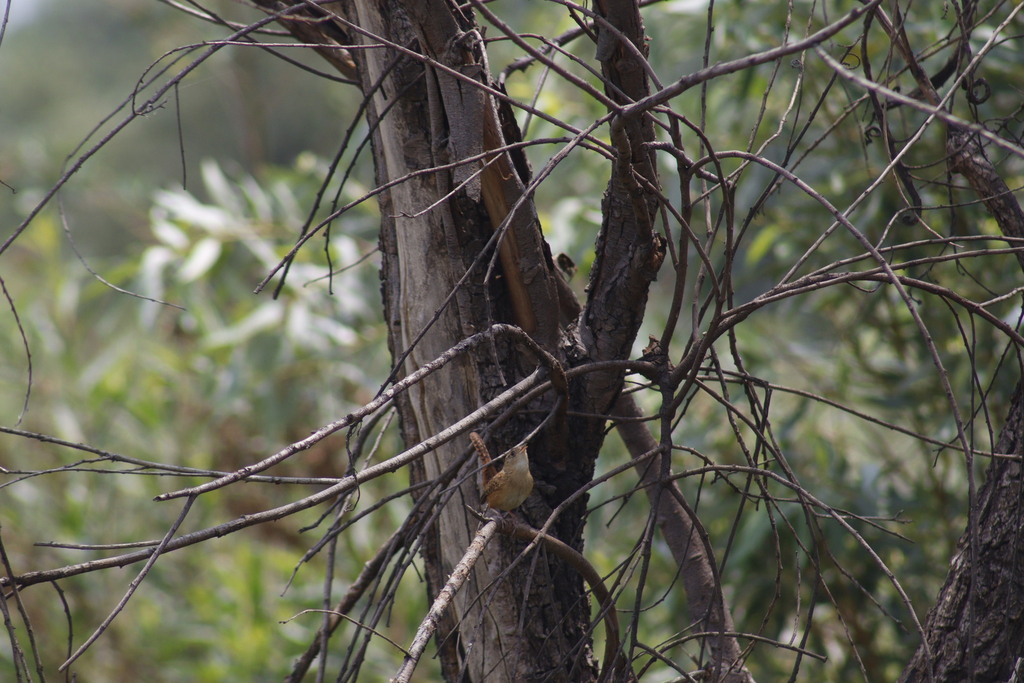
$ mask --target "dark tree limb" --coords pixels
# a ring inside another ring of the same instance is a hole
[[[923,643],[900,678],[901,683],[983,681],[1009,681],[1024,654],[1024,482],[1021,477],[1022,459],[992,458],[985,482],[979,490],[976,503],[977,529],[973,538],[967,532],[962,536],[950,565],[951,569],[925,624],[926,636],[931,652],[930,658]],[[1007,419],[996,448],[997,453],[1024,456],[1024,393],[1018,384]],[[976,546],[975,567],[969,560],[969,544]]]
[[[1006,681],[1017,674],[1024,654],[1024,485],[1019,458],[992,458],[985,481],[971,502],[968,527],[959,542],[945,583],[926,621],[924,639],[899,680],[903,683],[923,681]],[[997,222],[1004,236],[1017,238],[1024,236],[1024,211],[985,153],[981,137],[963,127],[948,122],[946,144],[949,171],[963,175]],[[1024,455],[1024,395],[1019,381],[995,451],[1003,454]],[[928,78],[915,72],[916,81],[931,103],[938,101]],[[908,47],[897,39],[896,44],[914,62]],[[1024,255],[1017,253],[1018,261],[1024,270]]]
[[[710,660],[706,668],[711,681],[726,683],[747,683],[753,680],[744,666],[730,611],[724,599],[714,557],[706,534],[693,511],[687,506],[681,491],[673,479],[665,480],[662,475],[672,454],[662,453],[635,466],[643,488],[655,510],[658,527],[678,566],[688,602],[692,622],[698,632],[717,634],[708,638]],[[617,417],[630,418],[618,423],[617,429],[634,459],[658,449],[659,445],[645,424],[636,420],[642,412],[630,396],[621,396],[614,409]]]

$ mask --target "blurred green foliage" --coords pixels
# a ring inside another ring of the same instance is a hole
[[[325,167],[306,154],[291,168],[265,167],[258,183],[253,177],[228,178],[213,161],[203,165],[204,188],[218,203],[208,205],[182,189],[157,192],[151,212],[152,244],[142,246],[134,260],[90,258],[89,265],[120,287],[172,303],[174,307],[127,296],[99,283],[77,261],[54,259],[63,236],[50,216],[39,220],[6,257],[5,277],[29,337],[35,376],[30,404],[21,428],[160,463],[225,471],[253,462],[369,399],[387,370],[377,300],[372,210],[347,217],[344,234],[333,234],[329,248],[335,265],[362,264],[329,277],[322,253],[310,248],[296,261],[278,298],[251,295],[252,287],[290,248],[289,231],[298,226]],[[81,665],[91,678],[120,681],[136,675],[152,681],[277,680],[308,641],[320,618],[313,614],[281,626],[278,622],[319,604],[319,582],[300,582],[280,596],[308,541],[296,531],[317,520],[311,512],[279,526],[261,527],[208,545],[203,553],[177,553],[163,558],[127,610]],[[160,536],[176,514],[177,505],[153,505],[151,496],[194,479],[171,482],[146,469],[85,461],[80,453],[3,434],[0,447],[4,467],[14,472],[66,467],[75,471],[23,480],[15,474],[6,476],[4,538],[15,568],[56,566],[110,554],[31,547],[39,539],[99,545]],[[312,488],[251,485],[199,503],[188,520],[189,530],[289,502]],[[107,572],[71,579],[64,585],[77,629],[95,627],[127,585],[125,572]],[[274,470],[277,475],[340,476],[347,463],[344,437],[337,436]],[[24,360],[15,326],[4,327],[3,411],[10,425],[17,417],[25,385]],[[43,587],[26,593],[50,670],[63,660],[55,634],[63,629],[57,604]],[[349,549],[352,560],[367,559],[380,543],[380,527],[363,525],[362,543]],[[115,477],[86,473],[91,470],[131,472]],[[317,572],[319,559],[300,571]]]
[[[367,400],[387,370],[375,264],[375,206],[347,214],[343,229],[301,251],[279,296],[251,294],[255,286],[290,248],[326,172],[327,141],[337,137],[350,102],[333,87],[270,56],[243,51],[220,55],[180,89],[184,136],[178,137],[173,102],[130,127],[89,164],[63,195],[69,230],[89,266],[118,287],[174,305],[164,305],[124,295],[97,281],[74,256],[55,210],[42,213],[1,260],[2,274],[28,337],[33,371],[31,403],[19,427],[149,461],[224,471],[261,458]],[[319,614],[294,615],[321,606],[321,580],[286,582],[324,526],[301,535],[298,529],[319,519],[311,513],[208,544],[203,553],[174,553],[162,558],[120,618],[74,668],[84,680],[205,681],[280,680],[320,624]],[[33,22],[9,31],[0,52],[4,64],[48,64],[47,72],[14,67],[0,70],[1,128],[19,133],[0,137],[0,177],[18,192],[0,205],[5,237],[59,174],[61,161],[97,121],[129,94],[149,62],[179,44],[223,34],[159,5],[92,1],[46,5]],[[60,566],[114,553],[32,546],[40,541],[103,545],[162,536],[177,513],[177,506],[152,504],[153,495],[197,479],[169,480],[155,471],[96,461],[83,453],[0,434],[0,464],[14,473],[3,477],[3,539],[15,571]],[[76,648],[117,604],[135,568],[88,574],[63,583]],[[254,485],[197,503],[185,532],[294,500],[313,488]],[[54,590],[41,585],[23,594],[49,676],[66,657],[67,624]],[[9,309],[3,327],[0,408],[6,426],[17,422],[27,384],[27,360]],[[345,438],[340,434],[279,468],[277,475],[336,476],[346,468]],[[363,522],[362,542],[345,550],[357,566],[377,549],[381,527]],[[424,598],[414,579],[407,603],[412,619]],[[173,189],[183,179],[178,146],[184,147],[190,190]],[[7,640],[0,650],[0,671],[14,671]],[[301,105],[305,96],[335,109],[330,116]],[[314,558],[298,575],[323,576],[322,559]],[[345,201],[364,192],[354,178],[342,193]],[[73,470],[25,479],[17,471]],[[254,87],[273,87],[280,97],[264,98]],[[328,252],[334,269],[353,266],[328,278]],[[401,660],[385,651],[385,669]],[[352,577],[339,574],[338,590]]]

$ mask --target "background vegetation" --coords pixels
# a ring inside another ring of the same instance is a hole
[[[252,291],[293,245],[337,148],[356,115],[353,91],[256,49],[224,50],[98,153],[0,259],[6,297],[0,356],[0,537],[14,573],[87,561],[110,551],[60,545],[102,545],[162,537],[177,511],[151,498],[184,482],[146,463],[226,472],[259,459],[370,400],[390,368],[379,307],[375,205],[366,203],[301,251],[279,296]],[[749,374],[773,383],[773,432],[807,488],[836,507],[879,522],[861,530],[872,547],[903,579],[921,618],[932,602],[965,524],[966,474],[961,458],[942,446],[954,433],[940,385],[907,311],[890,290],[854,291],[830,288],[756,314],[737,333]],[[262,525],[189,551],[166,555],[109,630],[74,667],[81,680],[215,681],[281,679],[318,627],[321,585],[329,561],[341,587],[384,541],[390,525],[365,518],[331,558],[306,556],[329,512],[312,510],[277,525]],[[5,239],[56,181],[81,142],[170,50],[225,35],[164,3],[121,0],[40,2],[34,15],[8,27],[0,48],[0,181],[0,225]],[[783,159],[801,136],[821,136],[822,149],[799,170],[841,196],[862,186],[886,161],[881,142],[865,143],[866,115],[851,105],[862,95],[810,63],[766,65],[715,82],[707,94],[719,149],[767,146],[766,156]],[[808,647],[829,657],[804,664],[805,680],[896,679],[917,643],[905,610],[886,578],[845,533],[827,541],[836,556],[825,577],[852,576],[855,582],[835,582],[833,600],[851,606],[839,620],[823,602]],[[736,622],[758,625],[785,641],[794,613],[772,605],[811,568],[798,548],[803,531],[778,535],[788,520],[742,514],[739,492],[697,477],[682,480],[715,542]],[[970,405],[978,448],[990,448],[1017,378],[1003,363],[1006,340],[931,300],[920,308],[961,397],[985,397]],[[135,572],[130,569],[79,576],[25,593],[34,634],[49,675],[114,607]],[[737,292],[751,297],[778,278],[820,235],[820,208],[808,202],[759,205],[737,269]],[[582,157],[562,165],[537,198],[552,249],[589,268],[606,169]],[[700,67],[706,6],[683,1],[655,4],[645,14],[657,70],[677,74]],[[715,3],[714,62],[777,45],[785,16],[783,3]],[[969,299],[986,300],[1019,279],[1016,261],[1008,255],[976,267],[969,261],[923,265],[914,275],[952,288]],[[249,483],[200,498],[185,532],[290,501],[295,487]],[[687,408],[676,439],[719,463],[745,463],[718,405],[699,396]],[[611,480],[589,524],[588,558],[607,572],[635,539],[606,530],[644,524],[613,502],[629,488]],[[985,62],[991,112],[1017,112],[1004,126],[1018,130],[1020,45],[1012,38]],[[344,433],[283,464],[274,474],[294,478],[338,477],[349,467]],[[411,572],[386,622],[388,639],[407,644],[425,608],[425,593]],[[907,228],[886,221],[902,203],[894,184],[870,196],[857,217],[878,244]],[[571,123],[590,123],[601,111],[554,81],[539,93],[538,106]],[[794,79],[807,78],[807,92],[843,91],[821,99],[821,112],[808,131],[774,130],[781,112],[820,104],[789,99]],[[556,3],[505,3],[517,26],[573,27]],[[682,609],[674,562],[655,556],[647,582],[664,586],[662,610]],[[343,203],[363,195],[373,178],[371,159],[366,155],[353,161],[352,180],[326,189]],[[949,233],[967,237],[995,232],[976,206],[946,212]],[[367,654],[366,680],[386,678],[401,661],[401,651],[378,639]],[[909,27],[923,45],[951,30],[940,2]],[[769,649],[755,651],[750,667],[768,681],[789,672],[793,662]],[[386,417],[365,436],[376,454],[397,453],[397,436]],[[941,139],[919,146],[919,174],[941,180]],[[662,278],[644,327],[661,330],[673,283]],[[509,74],[509,93],[531,100],[539,74]],[[842,236],[813,254],[823,266],[850,251]],[[782,578],[765,569],[765,549],[781,538]],[[675,625],[645,620],[647,642],[673,638]],[[25,432],[89,446],[127,459],[89,455]],[[1024,185],[1022,159],[1003,159],[1011,188]],[[608,469],[628,458],[614,437],[601,455]],[[359,495],[362,508],[393,490],[373,481]],[[499,41],[490,56],[496,73],[517,53]],[[951,203],[939,182],[923,190],[926,206]],[[1020,300],[1009,298],[991,308],[1016,325]],[[245,22],[258,16],[238,4],[207,3]],[[546,122],[523,120],[527,138],[557,134]],[[0,672],[14,668],[9,642],[0,643]],[[287,55],[319,70],[318,61],[292,49]],[[906,131],[920,123],[920,115],[904,111]],[[401,518],[402,502],[377,514]],[[535,167],[543,164],[545,149],[532,147]],[[822,133],[837,120],[847,122],[826,138]],[[422,681],[437,676],[424,660]],[[902,426],[904,434],[863,416]],[[768,82],[782,83],[763,100]]]

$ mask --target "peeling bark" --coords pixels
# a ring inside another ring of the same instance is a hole
[[[478,176],[482,161],[400,183],[382,196],[383,289],[393,356],[405,356],[405,374],[469,334],[506,319],[531,329],[541,345],[553,350],[558,336],[558,296],[532,204],[525,201],[509,221],[506,217],[522,192],[522,184],[505,154]],[[505,143],[482,134],[497,131],[496,102],[480,88],[490,86],[481,44],[469,25],[460,26],[443,2],[410,7],[405,3],[360,1],[349,19],[367,31],[425,54],[436,66],[408,56],[393,61],[394,51],[368,50],[360,58],[363,85],[382,82],[370,105],[378,183],[388,182],[418,170],[457,162]],[[522,562],[509,574],[506,569],[525,544],[500,536],[493,540],[454,600],[438,635],[443,667],[447,680],[516,681],[544,678],[553,681],[595,680],[597,671],[588,647],[589,606],[580,576],[556,558]],[[411,390],[401,409],[403,435],[409,443],[440,431],[487,400],[500,386],[488,347]],[[475,477],[467,477],[442,510],[424,546],[429,592],[435,595],[471,540],[477,523],[464,509],[479,497]],[[501,250],[502,286],[483,282],[487,262],[479,263],[450,306],[444,302],[499,227],[509,225]],[[462,456],[467,443],[456,440],[427,457],[413,473],[417,481],[433,481]],[[496,342],[502,373],[508,382],[536,366],[508,343]],[[497,433],[500,448],[521,436],[524,423],[514,421]],[[551,508],[536,496],[524,508],[541,522]],[[542,441],[530,448],[537,472],[545,472],[546,450]],[[537,407],[553,404],[551,395]]]
[[[358,75],[368,106],[378,184],[385,184],[426,169],[457,164],[443,171],[408,178],[379,196],[381,215],[382,290],[392,356],[403,360],[397,376],[404,376],[467,336],[497,322],[513,321],[567,366],[628,358],[642,319],[648,292],[664,257],[664,243],[654,230],[658,181],[648,144],[655,139],[648,117],[615,118],[610,129],[617,156],[603,203],[604,216],[585,310],[559,278],[542,235],[532,197],[525,197],[528,168],[508,152],[487,153],[519,140],[513,119],[490,76],[481,37],[470,14],[443,1],[356,0],[322,15],[312,6],[288,11],[315,22],[281,21],[300,39],[329,47],[321,52],[344,75]],[[507,572],[523,543],[501,536],[493,540],[440,620],[437,639],[446,680],[515,681],[592,681],[599,676],[589,644],[590,608],[581,576],[564,562],[545,555]],[[623,385],[622,370],[587,373],[568,387],[569,403],[530,446],[532,469],[541,485],[522,510],[529,522],[541,525],[553,508],[591,481],[604,434],[604,424]],[[502,341],[452,363],[403,395],[398,402],[404,440],[411,445],[436,434],[495,395],[503,386],[537,367],[511,344]],[[650,93],[644,67],[646,40],[636,3],[605,0],[597,8],[607,22],[598,27],[598,51],[611,101],[624,106]],[[423,545],[429,594],[434,597],[472,539],[476,523],[463,507],[477,498],[477,481],[468,476],[441,510]],[[515,417],[492,434],[500,447],[512,445],[565,395],[565,387],[533,402],[534,417]],[[412,466],[413,481],[435,481],[462,457],[466,445],[456,439]],[[581,496],[556,520],[549,533],[581,552],[587,496]],[[501,284],[485,280],[489,259],[496,250]],[[701,577],[709,565],[705,556],[685,561]],[[257,0],[266,9],[280,11],[286,6],[276,0]],[[369,46],[344,52],[333,49],[342,44]],[[724,623],[716,611],[707,625]],[[569,410],[588,416],[568,419]]]

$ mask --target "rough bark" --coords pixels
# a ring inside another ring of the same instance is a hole
[[[402,372],[410,371],[472,333],[498,321],[515,321],[551,350],[557,337],[558,299],[532,205],[526,202],[509,221],[506,216],[523,185],[505,156],[478,177],[479,162],[401,182],[382,196],[383,289],[393,357],[406,355]],[[497,102],[481,88],[489,85],[478,34],[455,18],[444,3],[409,6],[405,3],[360,1],[349,19],[363,30],[430,57],[431,63],[383,49],[367,50],[358,57],[364,91],[371,94],[370,111],[378,184],[389,182],[413,172],[452,163],[493,148],[484,135],[497,120]],[[592,680],[597,674],[587,643],[589,607],[580,576],[553,557],[519,564],[512,573],[504,573],[524,544],[500,536],[493,541],[460,592],[438,638],[444,672],[449,680],[517,681],[544,678],[551,681]],[[490,350],[485,348],[411,390],[401,408],[403,436],[408,444],[437,433],[486,401],[500,387]],[[464,508],[479,496],[475,478],[468,476],[441,511],[424,546],[429,591],[436,593],[472,538],[477,522]],[[483,282],[487,261],[475,269],[468,283],[460,289],[456,286],[498,227],[509,225],[501,250],[502,286]],[[455,440],[427,457],[412,475],[418,480],[435,480],[463,455],[467,444]],[[510,344],[496,343],[505,381],[512,381],[535,362],[524,360]],[[523,422],[511,421],[496,436],[498,452],[522,436]],[[543,438],[529,450],[542,479],[547,458]],[[526,505],[526,513],[542,520],[550,509],[537,495]],[[362,36],[365,45],[380,42],[374,37]],[[459,289],[451,304],[445,305],[447,295]]]
[[[650,283],[656,278],[665,254],[664,243],[654,230],[658,200],[652,189],[659,187],[650,144],[655,140],[653,123],[645,113],[631,118],[616,117],[611,124],[612,141],[617,156],[602,203],[602,220],[589,287],[590,294],[582,316],[580,334],[590,359],[594,361],[627,358],[643,317]],[[651,94],[644,63],[647,53],[646,37],[637,4],[629,0],[603,0],[594,6],[604,20],[597,22],[597,58],[601,62],[607,96],[617,105],[627,105]],[[610,409],[622,384],[621,372],[588,374],[586,390],[591,409],[603,414]]]
[[[927,616],[925,639],[899,680],[904,683],[930,682],[1009,681],[1012,675],[1022,675],[1021,662],[1024,657],[1024,486],[1020,456],[1024,456],[1024,395],[1018,386],[995,452],[1018,457],[993,459],[977,498],[977,533],[964,532],[950,566],[950,572],[934,606]],[[972,543],[974,547],[974,565],[970,560]]]

